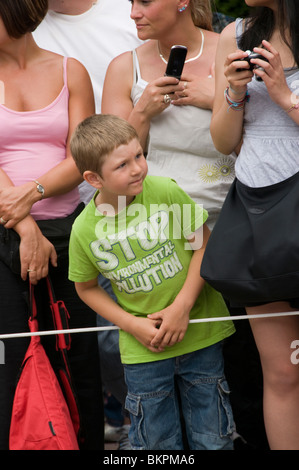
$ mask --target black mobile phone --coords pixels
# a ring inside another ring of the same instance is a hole
[[[172,76],[180,80],[184,65],[186,56],[187,54],[187,48],[184,46],[179,45],[175,45],[173,46],[172,46],[167,66],[165,73],[165,76]]]

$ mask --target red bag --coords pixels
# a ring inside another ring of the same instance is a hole
[[[77,434],[79,427],[79,422],[77,414],[73,424],[69,408],[56,375],[52,367],[40,340],[40,336],[32,336],[31,341],[22,364],[21,373],[17,386],[14,399],[10,431],[9,446],[10,450],[79,450]],[[37,332],[38,328],[36,306],[32,284],[30,288],[31,306],[31,317],[29,321],[30,332]],[[50,293],[50,302],[53,314],[55,316],[54,310],[61,308],[61,303],[55,303]],[[77,413],[75,397],[70,392],[72,405]],[[64,371],[61,375],[69,385],[68,377],[69,371]],[[51,286],[47,278],[49,294]],[[75,432],[74,423],[76,427]]]

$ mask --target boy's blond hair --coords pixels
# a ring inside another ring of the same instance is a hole
[[[126,145],[134,139],[139,139],[136,130],[125,120],[115,115],[103,114],[99,114],[88,117],[78,125],[73,134],[70,143],[71,152],[75,162],[82,176],[85,171],[91,171],[101,175],[102,166],[107,156],[115,149],[122,145]]]

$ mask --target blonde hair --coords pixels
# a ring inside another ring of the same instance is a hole
[[[134,139],[139,139],[136,130],[125,120],[115,115],[103,114],[91,116],[87,118],[78,125],[71,138],[70,145],[71,154],[81,174],[88,170],[101,175],[102,166],[107,157],[115,149],[122,145],[126,145]]]
[[[212,26],[212,9],[210,0],[190,0],[189,7],[190,5],[192,19],[195,26],[200,27],[204,29],[212,31],[213,27]]]

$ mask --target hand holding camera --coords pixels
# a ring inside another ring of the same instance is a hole
[[[284,67],[280,53],[267,41],[263,39],[261,47],[254,48],[254,52],[247,51],[243,52],[239,50],[234,53],[229,55],[226,62],[226,67],[225,74],[230,85],[230,92],[235,93],[231,96],[236,100],[243,98],[243,90],[245,93],[245,88],[252,79],[252,71],[258,81],[263,81],[267,88],[269,95],[274,102],[284,109],[287,109],[290,99],[291,92],[286,79]],[[240,73],[241,69],[243,73]],[[249,66],[245,62],[249,64]]]
[[[251,62],[252,59],[259,59],[268,62],[268,61],[263,55],[253,52],[249,51],[245,51],[248,53],[248,56],[241,59],[237,59],[234,61],[241,61],[239,60],[246,61],[249,65],[249,70],[253,72],[255,69],[259,69],[263,70],[262,67],[261,67],[256,64]],[[262,78],[256,75],[255,76],[256,80],[258,81],[262,81]],[[236,70],[239,72],[245,71],[244,70],[246,69],[240,68]]]

